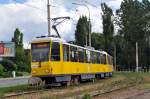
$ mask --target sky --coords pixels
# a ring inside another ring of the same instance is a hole
[[[24,44],[25,48],[28,48],[28,46],[32,39],[38,36],[45,35],[47,35],[47,0],[0,0],[0,41],[10,41],[13,36],[14,31],[17,27],[18,28],[24,33]],[[72,3],[86,4],[89,7],[92,26],[92,32],[98,32],[102,33],[103,28],[102,23],[101,13],[102,13],[100,6],[101,2],[104,2],[115,11],[117,9],[118,9],[122,1],[123,0],[50,0],[52,6],[51,7],[51,18],[63,16],[69,16],[73,19],[69,20],[65,21],[65,22],[58,26],[58,30],[63,38],[68,41],[73,40],[74,40],[74,34],[76,29],[76,25],[78,20],[81,15],[86,15],[88,18],[89,12],[88,14],[88,10],[85,6],[77,5],[73,5]],[[52,34],[56,33],[52,29]]]

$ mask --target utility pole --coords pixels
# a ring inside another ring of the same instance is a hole
[[[90,12],[89,13],[89,45],[91,48],[91,23]]]
[[[138,72],[138,66],[139,68],[138,59],[138,42],[136,42],[136,72]]]
[[[52,35],[51,34],[51,21],[50,12],[50,8],[51,4],[50,6],[50,0],[47,0],[47,11],[48,23],[48,36]]]
[[[116,64],[116,45],[114,45],[114,63],[115,71],[117,71]]]

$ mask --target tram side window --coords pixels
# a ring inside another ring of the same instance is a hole
[[[77,47],[70,46],[70,57],[72,62],[78,62],[78,54]]]
[[[106,55],[102,54],[101,55],[101,62],[102,64],[106,64]]]
[[[108,56],[108,64],[113,65],[113,60],[111,59],[114,59],[110,56]]]
[[[100,53],[97,53],[97,63],[100,64]]]
[[[84,49],[79,48],[78,51],[79,58],[79,62],[84,62]]]
[[[110,56],[107,55],[108,63],[108,64],[112,63],[110,61]]]
[[[86,63],[90,63],[91,61],[91,55],[89,50],[85,50],[86,58]]]
[[[98,53],[94,52],[94,62],[96,65],[97,61],[97,54]]]
[[[86,48],[84,51],[84,62],[87,63],[88,61],[88,56],[86,52]]]
[[[63,57],[64,61],[69,61],[69,45],[63,45]]]
[[[54,42],[52,43],[51,54],[51,60],[54,61],[60,61],[60,44],[58,42]]]
[[[94,63],[94,52],[92,51],[90,52],[91,58],[91,63]]]
[[[113,65],[113,57],[111,57],[111,65]]]

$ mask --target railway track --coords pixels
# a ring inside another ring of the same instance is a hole
[[[10,95],[6,95],[1,97],[2,99],[15,97],[23,95],[33,94],[36,93],[40,93],[46,91],[50,91],[48,90],[35,90],[37,91],[32,91],[20,92],[15,93]]]
[[[124,85],[121,84],[123,83],[119,81],[113,81],[112,84],[113,85],[109,88],[107,88],[103,90],[101,89],[97,91],[94,91],[94,90],[89,93],[89,94],[91,97],[95,97],[106,94],[111,93],[111,92],[120,90],[125,89],[130,87],[134,87],[136,84],[134,83],[138,81],[134,81]],[[49,89],[43,89],[31,91],[22,91],[12,94],[6,95],[2,97],[0,97],[1,98],[5,99],[9,98],[7,99],[11,98],[12,99],[12,97],[18,97],[24,95],[40,94],[46,92],[50,92],[54,89],[56,93],[61,89],[63,91],[69,88],[67,87],[60,87],[54,86],[56,87],[53,87]],[[92,86],[93,88],[94,84],[99,84],[99,81],[101,81],[100,82],[104,81],[104,82],[108,80],[109,79],[103,79],[105,80],[100,80],[102,81],[99,80],[97,81],[93,84],[93,82],[83,83],[82,83],[77,86],[70,86],[74,88],[73,89],[78,87],[91,86]],[[82,96],[80,92],[79,95],[78,94],[75,98],[74,96],[72,97],[69,98],[74,98],[83,99],[81,98],[85,95],[83,93]],[[108,86],[110,85],[108,85],[106,85],[102,87],[106,88],[104,87]],[[122,81],[125,83],[126,80]],[[121,86],[118,87],[118,85],[122,85]],[[138,82],[141,83],[141,80]]]
[[[136,97],[143,96],[145,94],[150,93],[150,90],[148,90],[143,92],[142,92],[135,95],[124,98],[125,99],[133,99],[134,98],[135,99]]]
[[[95,91],[88,93],[90,96],[94,98],[102,95],[108,94],[112,92],[121,90],[125,89],[136,86],[134,85],[130,85],[132,86],[127,86],[113,89],[109,90],[103,90]],[[82,99],[84,96],[84,94],[80,95],[79,95],[75,97],[69,97],[72,98],[76,98],[74,99],[78,98],[76,99]]]
[[[7,95],[0,98],[4,99],[11,98],[13,97],[17,97],[22,95],[26,95],[40,93],[50,91],[52,90],[50,89],[44,89],[42,90],[31,91],[25,92],[20,92],[15,94]],[[114,91],[118,91],[124,89],[126,89],[130,87],[134,87],[136,85],[131,85],[133,86],[128,86],[120,88],[109,90],[111,91],[102,91],[104,92],[97,91],[91,92],[90,95],[91,97],[95,97],[106,94],[110,93]],[[76,97],[81,99],[83,99],[81,98],[85,95],[80,95]],[[129,98],[124,98],[127,99],[131,99]],[[62,87],[61,86],[61,88],[62,88]]]

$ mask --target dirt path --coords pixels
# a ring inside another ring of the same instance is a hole
[[[128,88],[126,89],[121,90],[117,91],[116,91],[103,95],[98,96],[93,99],[150,99],[150,89],[144,89],[140,90],[142,89],[132,88]]]

